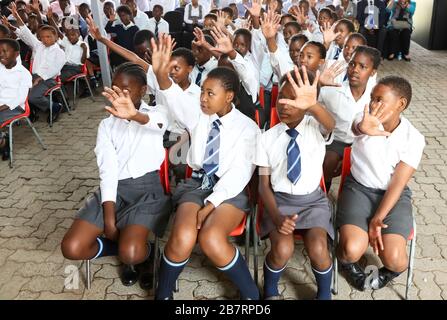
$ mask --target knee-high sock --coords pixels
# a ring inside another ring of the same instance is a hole
[[[315,276],[315,277],[317,284],[318,291],[317,292],[317,297],[315,297],[319,300],[331,300],[331,293],[332,271],[332,264],[327,270],[319,271],[315,269],[312,266],[312,270]]]
[[[117,256],[118,254],[118,244],[115,242],[109,239],[102,237],[97,237],[96,239],[98,243],[98,251],[96,254],[91,260],[101,257],[108,256]]]
[[[165,300],[171,298],[175,287],[175,283],[178,277],[187,263],[189,259],[179,263],[175,263],[171,261],[166,257],[164,252],[160,263],[159,278],[158,286],[156,291],[155,298],[157,300]]]
[[[264,263],[263,269],[264,271],[264,299],[270,297],[279,295],[278,288],[278,283],[281,276],[286,266],[285,266],[278,270],[275,270],[268,265],[267,258]]]
[[[245,261],[238,250],[235,248],[236,253],[234,257],[230,263],[226,266],[218,269],[220,270],[238,287],[241,294],[241,298],[244,299],[259,300],[259,291],[256,284],[252,278],[247,265]]]

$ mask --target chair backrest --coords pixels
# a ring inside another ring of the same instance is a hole
[[[338,194],[340,196],[346,177],[350,174],[351,160],[351,147],[345,147],[344,150],[342,166],[341,176],[339,189]]]
[[[165,158],[162,163],[160,169],[159,174],[161,182],[162,185],[166,194],[167,194],[171,193],[169,181],[169,154],[167,149],[165,149]]]
[[[265,102],[264,98],[265,90],[263,86],[260,86],[259,97],[259,103],[263,109],[265,106]]]
[[[270,128],[279,123],[280,122],[276,109],[276,104],[279,92],[278,85],[276,85],[276,84],[272,86],[271,95],[271,109],[270,124]]]
[[[177,11],[170,11],[166,13],[165,12],[164,19],[168,22],[169,26],[169,32],[181,32],[183,28],[183,16],[181,12]]]
[[[30,114],[30,107],[28,102],[28,98],[27,96],[25,103],[25,112],[11,118],[7,120],[2,123],[0,123],[0,128],[4,128],[5,127],[15,120],[18,119],[28,117]]]

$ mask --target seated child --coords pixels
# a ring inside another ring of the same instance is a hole
[[[152,32],[154,35],[157,40],[160,34],[169,34],[169,23],[165,20],[162,18],[163,14],[163,7],[160,5],[154,5],[152,12],[153,17],[149,19],[149,26],[148,30]]]
[[[260,183],[259,192],[267,212],[262,217],[260,238],[270,237],[271,249],[266,257],[264,265],[264,299],[275,299],[282,298],[278,291],[278,281],[294,251],[294,232],[298,232],[303,236],[305,248],[310,259],[318,290],[316,298],[320,300],[330,300],[331,296],[332,263],[328,246],[328,236],[334,240],[334,232],[331,220],[331,206],[324,192],[319,185],[321,179],[326,140],[335,125],[334,119],[317,101],[318,72],[316,78],[303,67],[301,73],[296,66],[295,71],[282,78],[277,105],[278,116],[281,122],[261,135],[258,141],[255,164],[259,166]],[[307,95],[310,90],[312,94]]]
[[[327,52],[326,59],[337,60],[342,58],[341,52],[347,38],[351,34],[355,31],[354,24],[350,21],[346,19],[342,19],[337,21],[334,25],[327,30],[323,31],[324,42]]]
[[[21,63],[17,61],[20,51],[20,47],[18,42],[14,40],[5,38],[6,39],[0,39],[0,125],[6,121],[14,117],[23,113],[25,109],[25,102],[27,98],[29,90],[32,86],[32,78],[30,73]],[[2,155],[2,160],[5,160],[9,159],[9,140],[7,135],[3,135],[0,131],[0,152]]]
[[[117,68],[112,81],[113,89],[107,88],[103,94],[112,104],[105,109],[112,115],[100,122],[95,150],[100,176],[100,188],[87,199],[84,207],[79,210],[75,220],[62,241],[61,247],[64,257],[71,260],[81,260],[94,259],[104,256],[117,255],[124,266],[121,272],[121,280],[124,286],[134,285],[141,273],[140,285],[145,288],[150,287],[151,278],[148,265],[150,250],[147,240],[150,231],[155,233],[158,237],[162,237],[170,216],[170,202],[161,185],[158,171],[165,157],[165,151],[163,147],[163,135],[167,126],[166,114],[157,107],[150,107],[142,100],[146,92],[146,72],[139,66],[132,63],[124,63]]]
[[[363,291],[366,287],[376,290],[385,287],[389,282],[407,269],[408,261],[406,243],[413,227],[411,192],[407,185],[419,165],[425,144],[424,136],[401,114],[409,107],[412,95],[411,84],[402,77],[390,76],[378,81],[371,94],[371,103],[364,106],[363,114],[359,114],[352,124],[352,131],[355,136],[351,153],[351,174],[346,178],[337,206],[336,224],[340,234],[337,250],[337,257],[351,284],[357,289]],[[365,282],[367,277],[358,262],[368,248],[368,243],[373,249],[374,253],[378,255],[384,266],[379,269],[378,277],[372,277],[370,284]]]

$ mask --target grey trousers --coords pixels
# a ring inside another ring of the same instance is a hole
[[[56,81],[53,79],[47,79],[49,80],[42,81],[31,89],[29,95],[29,102],[31,106],[31,107],[36,108],[44,112],[49,110],[49,97],[44,96],[44,94],[47,90],[56,85]],[[33,74],[33,75],[33,81],[39,75]]]

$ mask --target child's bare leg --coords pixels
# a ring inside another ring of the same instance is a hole
[[[332,262],[329,254],[327,233],[325,229],[321,228],[311,228],[313,229],[306,230],[304,234],[304,242],[305,248],[309,256],[311,262],[312,270],[315,276],[318,288],[317,297],[318,300],[327,300],[331,299]]]
[[[128,225],[120,232],[119,243],[119,258],[122,263],[129,265],[133,265],[138,264],[146,260],[149,254],[149,250],[147,242],[149,231],[146,227],[139,225]]]
[[[339,164],[339,163],[342,159],[336,152],[327,150],[326,153],[323,165],[323,171],[325,182],[326,188],[329,192],[331,186],[332,180],[335,176],[335,171],[336,171]]]
[[[88,74],[90,77],[94,76],[94,65],[88,60],[86,60],[86,65],[88,73]]]
[[[271,251],[267,254],[263,268],[264,270],[264,299],[273,299],[277,297],[280,297],[278,289],[278,283],[287,263],[293,255],[294,249],[294,237],[293,233],[289,235],[280,234],[277,230],[273,230],[269,235],[271,246]]]
[[[99,245],[97,239],[103,232],[100,228],[84,220],[76,219],[65,235],[62,241],[61,246],[62,253],[65,258],[72,260],[87,260],[93,258],[98,253]]]
[[[204,252],[210,259],[239,289],[242,299],[248,299],[255,300],[259,299],[259,291],[251,276],[249,269],[245,261],[237,249],[229,242],[228,237],[231,232],[240,224],[243,218],[244,212],[230,204],[222,204],[212,211],[205,221],[200,230],[198,239],[201,247]]]

